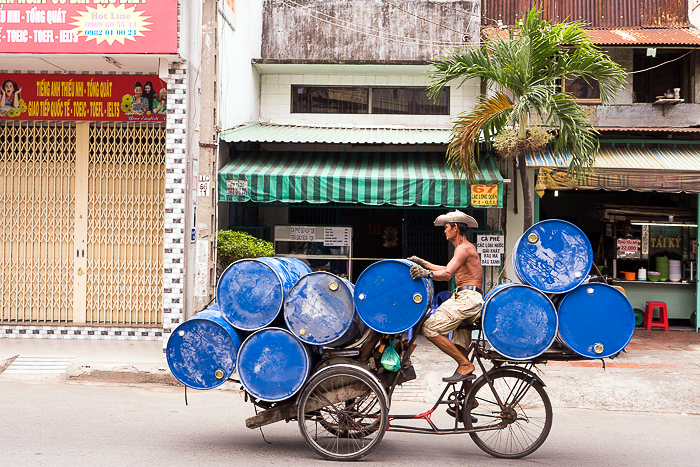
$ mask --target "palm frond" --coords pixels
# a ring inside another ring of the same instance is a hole
[[[459,49],[452,55],[444,57],[436,57],[431,63],[432,68],[428,77],[429,85],[427,91],[429,97],[438,103],[443,88],[451,81],[456,79],[460,79],[460,85],[467,80],[478,77],[489,79],[493,78],[492,66],[488,52],[485,47],[476,47],[467,49]]]
[[[564,93],[558,93],[553,96],[552,105],[547,123],[558,130],[554,148],[554,155],[556,159],[568,152],[571,156],[569,171],[575,174],[583,172],[594,164],[599,145],[598,140],[598,132],[588,123],[588,116],[584,108],[572,100]]]
[[[509,115],[513,108],[513,104],[505,93],[497,93],[493,96],[484,99],[477,103],[473,110],[462,115],[458,118],[453,128],[453,133],[447,151],[447,161],[452,171],[473,181],[478,170],[478,150],[479,138],[482,133],[492,134],[496,133],[504,127]]]

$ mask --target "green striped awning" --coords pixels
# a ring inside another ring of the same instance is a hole
[[[358,203],[368,205],[472,207],[502,207],[503,189],[503,180],[492,158],[483,161],[480,174],[473,186],[455,176],[446,164],[444,153],[362,153],[330,152],[236,152],[235,159],[219,171],[219,201],[238,202],[261,202]]]

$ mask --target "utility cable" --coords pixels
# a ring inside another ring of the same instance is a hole
[[[385,32],[371,27],[359,25],[345,20],[340,19],[298,3],[293,0],[280,0],[282,4],[299,11],[322,22],[348,30],[366,35],[366,36],[375,37],[395,42],[410,44],[445,46],[463,45],[463,42],[435,41],[427,39],[409,38],[411,40],[406,40],[405,36]],[[464,33],[451,29],[461,35]],[[368,31],[376,32],[380,34],[374,34]]]
[[[676,58],[667,61],[657,65],[641,70],[627,72],[628,75],[639,73],[651,70],[660,67],[664,65],[678,60],[686,56],[695,51],[695,49],[694,49]]]
[[[462,35],[465,33],[449,27],[430,20],[426,18],[424,18],[409,11],[394,3],[389,0],[384,0],[384,2],[390,4],[395,8],[400,10],[421,20],[438,26],[445,29],[455,32]]]

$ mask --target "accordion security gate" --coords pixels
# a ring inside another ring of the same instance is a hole
[[[88,324],[153,326],[162,324],[163,281],[163,250],[165,162],[165,127],[137,124],[122,125],[63,122],[7,122],[0,131],[0,322],[7,324]]]

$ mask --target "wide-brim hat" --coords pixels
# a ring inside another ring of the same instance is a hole
[[[462,223],[466,224],[470,228],[478,228],[478,223],[473,217],[466,214],[458,210],[456,210],[439,216],[435,219],[434,224],[436,226],[443,226],[448,223]]]

